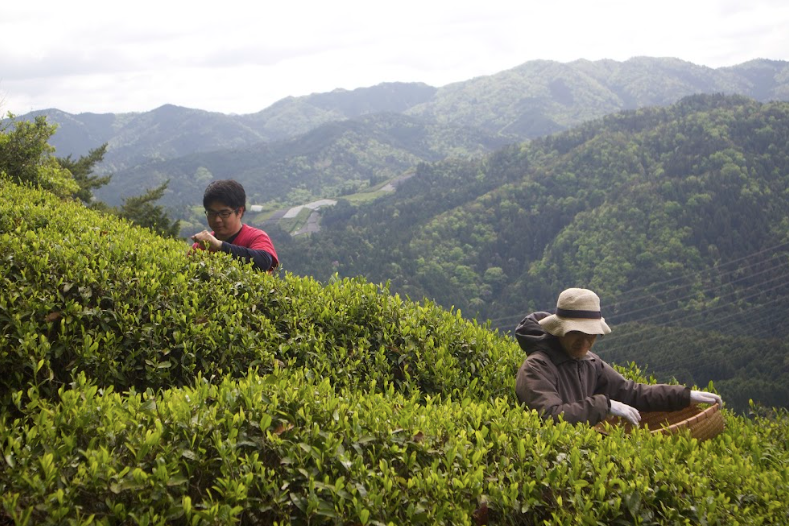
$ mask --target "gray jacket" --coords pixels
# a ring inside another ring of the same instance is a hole
[[[558,338],[544,331],[537,321],[550,314],[546,312],[537,312],[529,315],[520,322],[515,333],[517,341],[527,356],[517,374],[516,391],[519,400],[528,407],[555,419],[562,413],[565,421],[573,423],[584,422],[594,425],[607,417],[612,399],[634,407],[640,411],[674,411],[690,405],[690,388],[678,385],[647,385],[628,380],[591,351],[582,359],[571,358],[561,347]]]

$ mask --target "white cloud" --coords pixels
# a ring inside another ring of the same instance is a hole
[[[437,86],[509,69],[532,59],[547,59],[567,62],[581,58],[625,60],[633,56],[670,56],[712,67],[730,66],[755,58],[789,60],[789,4],[781,0],[607,1],[558,0],[553,2],[494,0],[402,0],[396,4],[355,0],[270,2],[246,0],[207,3],[141,0],[128,4],[109,4],[95,0],[37,0],[3,5],[0,16],[0,110],[18,113],[53,107],[74,113],[146,111],[166,103],[228,113],[249,113],[259,111],[282,97],[374,85],[386,81],[423,82]]]

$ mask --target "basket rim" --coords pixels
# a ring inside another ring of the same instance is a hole
[[[675,411],[642,411],[642,420],[638,426],[633,426],[622,418],[616,417],[609,417],[594,426],[597,431],[603,434],[608,434],[604,429],[606,424],[614,426],[622,425],[628,434],[635,429],[647,430],[651,434],[674,434],[687,428],[694,438],[704,440],[715,437],[725,429],[725,424],[718,404],[713,403],[706,407],[699,407],[706,404],[693,404]],[[691,411],[693,413],[679,421],[670,423],[670,415],[676,415]],[[652,414],[655,418],[651,421],[648,416]]]
[[[672,430],[688,427],[692,428],[697,424],[701,423],[703,421],[713,417],[720,409],[718,404],[712,404],[708,407],[700,410],[698,413],[680,421],[664,427],[660,429]],[[690,405],[689,407],[694,407],[694,405]]]

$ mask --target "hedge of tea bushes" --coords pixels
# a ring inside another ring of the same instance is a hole
[[[324,286],[310,279],[270,276],[241,266],[223,254],[187,253],[187,246],[34,190],[19,187],[0,179],[0,503],[0,524],[774,524],[789,523],[788,420],[786,412],[770,412],[748,420],[726,413],[727,432],[708,442],[614,430],[606,437],[584,425],[546,423],[517,406],[513,392],[514,374],[523,356],[515,343],[427,302],[418,305],[362,280],[343,280]],[[640,381],[651,381],[632,365],[625,374]]]
[[[389,384],[365,391],[334,387],[328,379],[310,378],[304,369],[276,369],[266,376],[252,370],[246,377],[213,383],[198,376],[194,386],[155,391],[121,393],[97,388],[81,374],[54,399],[16,395],[14,403],[18,418],[3,410],[0,435],[5,463],[0,483],[3,510],[13,524],[276,524],[785,524],[789,517],[789,460],[786,413],[753,421],[727,415],[728,432],[703,444],[686,436],[668,437],[640,431],[626,438],[620,429],[605,437],[588,426],[548,423],[500,398],[490,401],[406,396]]]
[[[161,239],[127,223],[86,210],[78,203],[63,203],[47,193],[24,189],[3,181],[0,203],[0,287],[0,368],[9,372],[0,377],[2,392],[37,385],[42,395],[51,395],[81,370],[101,386],[114,386],[115,390],[158,388],[189,384],[199,371],[206,378],[243,374],[251,365],[266,373],[276,364],[307,368],[314,374],[348,386],[367,386],[370,380],[393,381],[404,393],[475,393],[480,396],[511,396],[514,373],[523,357],[514,343],[429,303],[419,305],[390,294],[385,288],[359,280],[342,280],[325,287],[316,281],[287,275],[282,279],[245,268],[225,255],[199,251],[187,256],[187,247],[181,242]]]

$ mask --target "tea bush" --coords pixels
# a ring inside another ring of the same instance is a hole
[[[603,436],[587,425],[545,422],[517,405],[513,392],[514,376],[523,355],[514,342],[428,302],[416,303],[360,279],[337,281],[325,286],[315,280],[258,273],[221,254],[187,253],[187,246],[34,189],[23,188],[0,179],[0,448],[0,524],[774,524],[789,523],[789,414],[759,409],[751,420],[725,412],[726,432],[702,444],[686,435],[668,437],[639,431],[627,436],[618,428]],[[624,373],[640,381],[653,381],[632,364]]]
[[[96,388],[81,372],[71,387],[61,387],[56,401],[17,393],[14,404],[21,417],[12,419],[4,410],[0,437],[7,469],[1,483],[3,508],[15,524],[57,524],[67,519],[80,523],[182,524],[304,524],[327,523],[350,524],[617,524],[775,524],[788,520],[786,499],[789,459],[786,440],[787,416],[749,420],[727,417],[728,431],[716,439],[701,443],[686,436],[670,437],[639,431],[626,438],[620,429],[605,437],[588,426],[548,423],[500,398],[490,401],[419,398],[399,393],[391,382],[367,391],[333,387],[329,379],[310,378],[304,369],[276,369],[266,376],[253,371],[243,378],[212,383],[198,375],[193,386],[154,391],[120,393]]]
[[[315,376],[327,376],[342,385],[366,386],[369,380],[392,381],[405,392],[438,393],[475,393],[483,397],[509,394],[521,354],[513,343],[430,303],[418,305],[389,294],[387,289],[359,280],[344,280],[323,288],[317,281],[287,275],[283,280],[244,268],[227,256],[199,251],[187,257],[184,243],[162,239],[113,218],[100,216],[76,203],[61,203],[50,194],[22,189],[6,182],[0,207],[0,252],[4,261],[0,277],[5,292],[0,299],[0,367],[13,373],[0,378],[3,391],[23,388],[31,383],[50,396],[77,371],[83,371],[101,386],[114,386],[116,390],[158,388],[189,384],[198,371],[206,378],[241,374],[253,365],[268,373],[276,363],[308,368]]]

